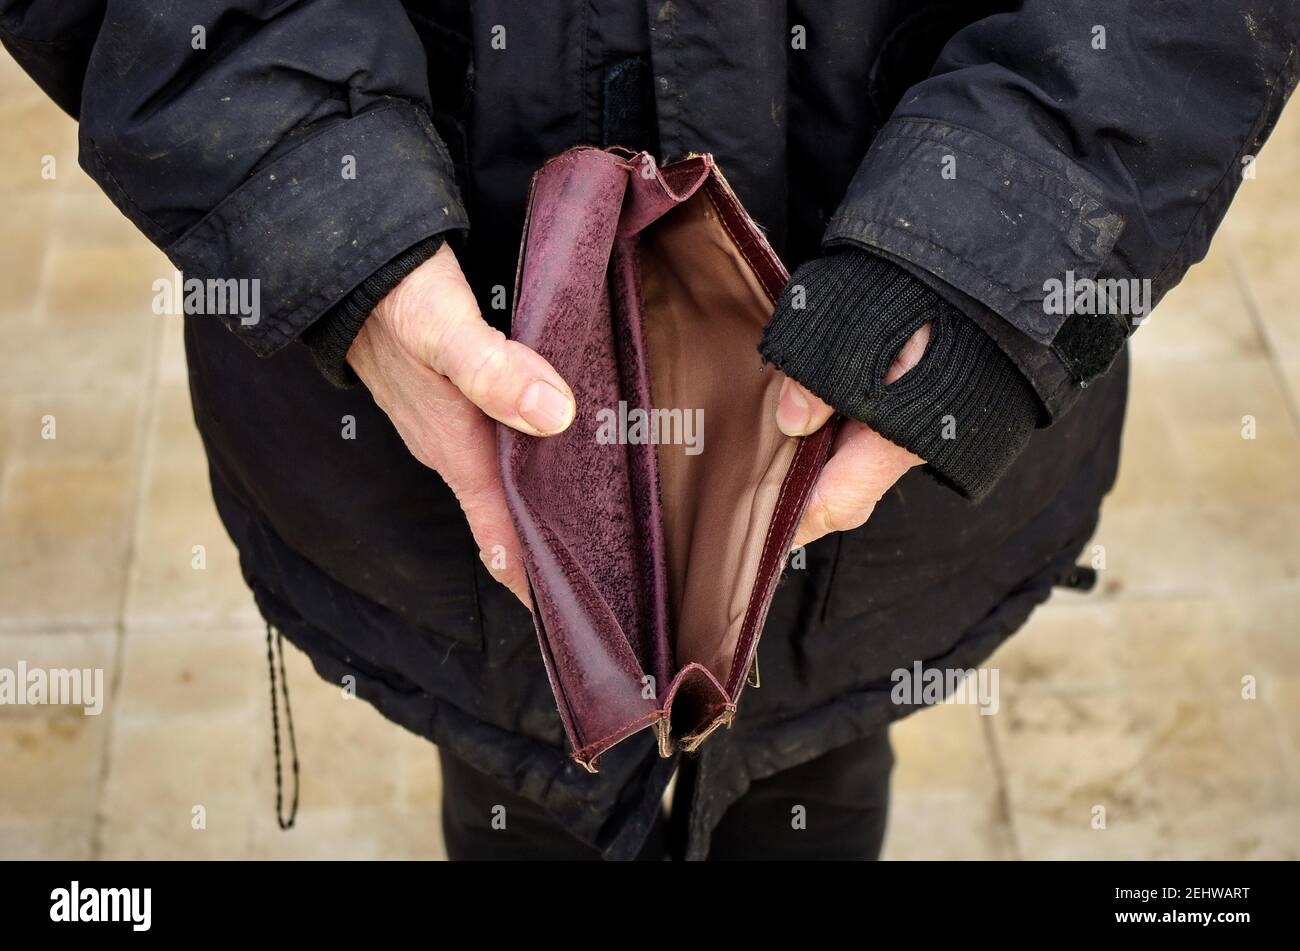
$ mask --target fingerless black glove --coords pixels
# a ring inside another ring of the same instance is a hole
[[[865,422],[882,435],[926,460],[932,471],[967,497],[979,499],[989,492],[1027,442],[1036,425],[1040,402],[1027,380],[985,331],[912,274],[882,257],[860,250],[844,250],[805,263],[793,274],[763,335],[761,355],[846,416]],[[929,344],[918,365],[887,387],[882,380],[905,342],[926,322],[931,324]]]

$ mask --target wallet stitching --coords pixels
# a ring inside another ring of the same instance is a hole
[[[751,234],[748,241],[742,241],[729,220],[727,211],[720,207],[712,188],[706,188],[705,193],[718,216],[720,221],[745,261],[754,272],[770,301],[775,304],[775,299],[768,287],[768,283],[750,251],[750,247],[756,245],[763,258],[762,264],[778,277],[785,271],[784,266],[766,242],[755,243]],[[720,175],[710,180],[710,185],[726,188],[725,181]],[[729,209],[734,214],[742,214],[729,202]]]
[[[608,735],[591,741],[580,749],[576,751],[575,755],[585,758],[586,753],[624,732],[623,739],[627,738],[658,718],[663,720],[662,709],[657,709],[650,713],[631,721]]]
[[[816,441],[805,438],[800,441],[787,478],[797,473],[803,484],[799,487],[795,495],[796,501],[789,510],[790,513],[801,513],[816,481],[816,474],[813,469],[803,472],[798,472],[804,460],[800,456],[806,456],[816,450],[807,448]],[[741,633],[742,644],[748,639],[750,647],[745,651],[746,656],[756,648],[759,638],[759,624],[757,613],[752,619],[747,618]],[[774,519],[770,525],[764,542],[762,562],[766,562],[771,552],[773,535],[777,530],[778,520]],[[779,522],[783,525],[782,536],[788,531],[788,525],[797,515],[789,514]],[[778,495],[778,506],[787,487],[784,483]],[[737,682],[736,694],[737,698],[742,689],[743,680]],[[779,572],[773,572],[773,579],[779,578]],[[774,581],[768,581],[769,588]]]

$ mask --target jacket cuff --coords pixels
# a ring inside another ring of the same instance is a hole
[[[303,332],[301,339],[311,352],[318,368],[329,382],[341,388],[357,385],[359,379],[346,361],[347,353],[365,321],[380,301],[410,273],[436,253],[446,240],[444,235],[435,235],[416,244],[379,269]]]
[[[188,279],[250,281],[256,305],[252,313],[218,316],[259,355],[270,355],[297,338],[314,321],[394,258],[428,236],[469,227],[456,189],[452,164],[424,109],[404,100],[395,100],[328,127],[260,168],[210,213],[167,248],[167,254]]]
[[[934,120],[892,118],[874,140],[823,236],[823,247],[851,245],[863,250],[882,249],[939,275],[947,283],[983,303],[1037,343],[1051,344],[1067,315],[1048,312],[1043,303],[1047,282],[1072,274],[1077,278],[1096,278],[1124,229],[1125,219],[1102,201],[1103,186],[1063,156],[1026,156],[982,134]],[[954,226],[954,209],[960,209],[960,226]],[[1027,259],[1024,248],[1035,249]]]
[[[762,356],[845,415],[866,423],[886,438],[924,458],[931,470],[969,499],[980,499],[989,492],[1026,444],[1038,421],[1040,403],[1029,383],[988,335],[921,281],[896,264],[868,253],[852,250],[809,261],[795,272],[766,328],[760,348]],[[927,322],[931,325],[929,345],[918,363],[900,379],[886,386],[883,379],[906,340]]]

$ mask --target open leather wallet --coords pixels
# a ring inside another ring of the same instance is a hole
[[[575,760],[593,772],[603,751],[644,728],[655,729],[661,754],[694,750],[718,725],[731,724],[743,686],[757,683],[756,650],[772,597],[811,488],[829,453],[836,421],[805,438],[786,437],[774,421],[783,376],[762,363],[756,348],[788,273],[707,154],[659,168],[648,154],[578,147],[549,161],[533,178],[518,270],[512,336],[548,359],[575,392],[577,417],[563,434],[539,439],[500,425],[497,444],[505,492],[524,550],[534,618],[547,671]],[[671,430],[691,418],[704,422],[692,446],[676,445]]]

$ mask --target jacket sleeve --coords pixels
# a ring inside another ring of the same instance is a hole
[[[448,153],[431,125],[425,52],[399,0],[183,0],[164,7],[127,0],[0,0],[0,37],[18,62],[80,123],[80,163],[116,204],[191,279],[256,281],[256,314],[227,314],[221,318],[258,353],[267,356],[298,336],[315,320],[381,268],[433,235],[468,228]]]
[[[961,30],[947,43],[929,77],[908,90],[874,141],[824,236],[824,245],[867,248],[914,272],[979,321],[1032,382],[1051,419],[1070,406],[1080,387],[1104,373],[1142,314],[1073,314],[1052,292],[1080,281],[1147,281],[1153,305],[1206,253],[1211,237],[1295,85],[1300,6],[1297,0],[1241,0],[1232,4],[1157,0],[1137,6],[1125,0],[1023,0],[1014,11],[991,16]]]

